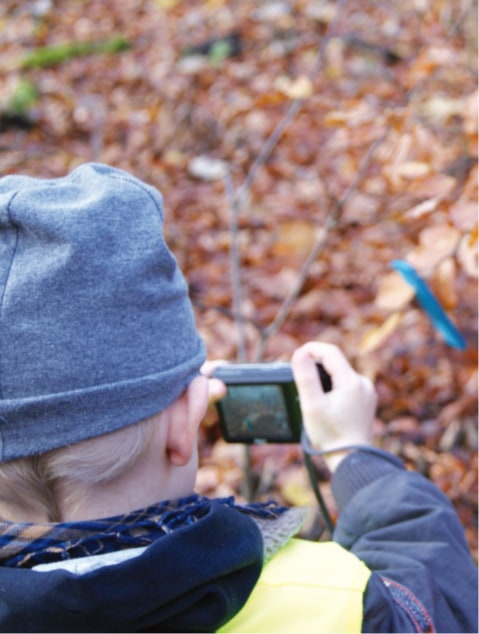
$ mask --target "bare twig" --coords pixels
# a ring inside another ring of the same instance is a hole
[[[324,225],[320,231],[317,239],[304,263],[292,289],[283,302],[275,318],[262,332],[256,355],[256,360],[261,360],[266,340],[278,331],[285,321],[307,278],[312,265],[324,249],[331,232],[338,224],[345,206],[357,189],[365,176],[378,147],[386,138],[388,130],[382,136],[375,140],[369,148],[361,163],[354,179],[340,199],[334,200],[328,213]]]
[[[230,205],[230,233],[231,237],[230,256],[230,260],[233,300],[233,311],[236,316],[235,320],[238,336],[237,361],[246,361],[246,350],[245,319],[243,314],[241,272],[241,267],[239,245],[238,219],[240,206],[236,202],[234,198],[234,187],[229,169],[224,176],[225,192]],[[249,445],[245,444],[243,447],[243,471],[245,476],[242,483],[242,492],[246,500],[250,501],[254,499],[254,489],[251,465],[251,453]]]
[[[243,184],[239,187],[238,192],[234,200],[234,206],[238,213],[244,203],[245,197],[252,185],[260,168],[266,163],[285,131],[289,127],[304,103],[304,99],[300,98],[296,98],[291,103],[284,118],[278,124],[265,142],[258,155],[252,165]]]
[[[225,193],[230,205],[230,233],[231,237],[230,256],[231,277],[232,285],[232,301],[238,337],[237,361],[246,361],[246,348],[245,321],[243,313],[241,271],[238,223],[239,207],[235,204],[234,197],[234,188],[230,172],[228,170],[224,177]]]

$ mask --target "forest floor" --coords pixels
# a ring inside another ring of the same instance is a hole
[[[293,349],[310,338],[339,344],[358,370],[374,380],[379,394],[376,441],[435,482],[451,499],[464,526],[471,551],[477,559],[477,18],[474,1],[418,0],[349,1],[307,0],[234,1],[220,0],[105,0],[25,1],[2,0],[0,12],[0,174],[22,172],[45,177],[63,175],[82,162],[92,160],[114,164],[159,187],[166,201],[166,236],[187,276],[199,326],[211,358],[288,361]],[[272,496],[289,504],[315,504],[298,445],[253,447],[250,452],[222,441],[215,414],[211,411],[202,432],[198,490],[209,495],[244,495],[245,469],[255,497]],[[410,287],[390,266],[393,259],[408,260],[425,279],[468,343],[464,351],[448,346],[415,301]],[[333,508],[327,473],[318,465],[321,490]]]

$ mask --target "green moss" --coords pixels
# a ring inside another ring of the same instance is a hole
[[[16,115],[26,115],[30,109],[38,98],[38,93],[35,85],[33,82],[26,80],[20,80],[16,85],[5,109],[8,113]]]
[[[39,47],[26,55],[21,62],[22,69],[33,68],[43,68],[53,66],[73,58],[85,56],[93,54],[114,54],[127,49],[130,45],[123,36],[118,35],[104,41],[94,42],[90,41],[82,42],[69,42],[59,45]]]

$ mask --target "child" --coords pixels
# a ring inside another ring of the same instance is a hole
[[[0,179],[0,625],[1,631],[113,631],[358,632],[477,631],[477,575],[459,522],[448,499],[424,477],[405,470],[399,459],[371,447],[371,435],[376,399],[372,383],[355,373],[338,348],[314,341],[300,347],[291,358],[306,431],[313,450],[324,451],[333,475],[332,487],[341,513],[332,543],[314,543],[294,538],[304,518],[303,509],[285,509],[272,502],[239,507],[232,499],[209,500],[193,493],[197,466],[197,431],[210,397],[222,394],[224,386],[200,373],[206,353],[195,326],[187,285],[163,237],[163,205],[158,190],[119,170],[101,164],[85,164],[63,178],[47,180],[10,175]],[[323,394],[315,364],[320,361],[332,377],[333,391]]]

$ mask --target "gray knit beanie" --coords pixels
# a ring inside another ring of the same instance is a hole
[[[204,345],[197,332],[186,283],[175,259],[163,240],[163,199],[157,190],[122,171],[100,164],[84,164],[65,177],[47,180],[17,175],[0,177],[0,461],[36,454],[122,428],[161,411],[178,398],[188,384],[198,373],[205,356]]]

